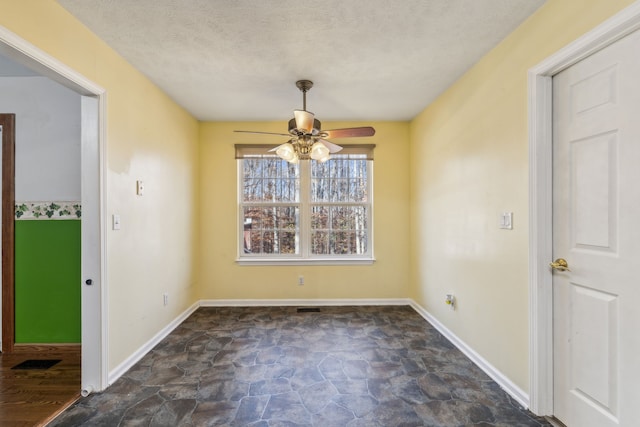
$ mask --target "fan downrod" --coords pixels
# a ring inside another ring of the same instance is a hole
[[[296,82],[296,86],[302,91],[303,95],[303,110],[306,111],[306,95],[307,91],[313,87],[313,82],[309,80],[300,80]]]

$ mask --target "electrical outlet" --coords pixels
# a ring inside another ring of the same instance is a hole
[[[304,276],[302,275],[301,274],[298,278],[298,285],[300,286],[304,285]]]
[[[452,294],[447,294],[446,296],[445,303],[453,310],[455,310],[456,306],[456,300],[454,295]]]
[[[163,296],[163,302],[164,306],[167,306],[169,302],[169,295],[168,293],[164,293]]]
[[[137,180],[136,183],[136,193],[139,197],[140,196],[144,195],[144,182],[140,180]]]

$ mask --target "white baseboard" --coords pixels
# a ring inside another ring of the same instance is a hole
[[[218,299],[208,299],[199,301],[201,307],[227,307],[282,306],[347,306],[352,305],[356,306],[377,305],[411,305],[412,301],[411,299],[313,299]]]
[[[411,299],[411,305],[425,320],[431,324],[444,336],[481,369],[515,400],[528,410],[529,407],[529,395],[469,346],[441,323],[432,315]]]
[[[520,404],[525,408],[529,408],[529,396],[503,374],[454,334],[427,311],[411,299],[400,298],[398,299],[327,299],[323,300],[313,299],[211,299],[201,300],[193,304],[129,357],[108,374],[108,384],[111,385],[194,312],[200,307],[227,307],[310,306],[346,306],[353,305],[357,306],[376,305],[409,305],[449,340]]]
[[[108,376],[108,386],[112,384],[124,374],[128,370],[140,360],[160,342],[196,310],[201,305],[197,302],[193,304],[166,326],[153,337],[119,365],[110,372]]]

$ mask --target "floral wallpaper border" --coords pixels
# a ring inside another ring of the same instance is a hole
[[[81,202],[58,202],[16,202],[15,209],[15,220],[42,220],[65,219],[81,219]]]

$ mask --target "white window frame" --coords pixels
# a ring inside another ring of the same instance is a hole
[[[367,202],[354,202],[350,203],[334,202],[311,202],[311,160],[303,160],[299,162],[300,189],[299,202],[268,202],[264,206],[299,206],[299,238],[296,243],[300,248],[299,255],[261,254],[253,254],[249,255],[244,253],[244,227],[243,196],[244,184],[242,151],[250,154],[266,153],[272,146],[236,145],[237,169],[237,257],[236,262],[240,265],[363,265],[372,264],[375,260],[374,254],[373,217],[374,204],[373,197],[373,161],[372,157],[373,145],[365,145],[359,150],[357,145],[346,146],[344,151],[350,154],[362,152],[369,154],[366,161],[367,183]],[[311,206],[367,206],[367,253],[355,255],[347,254],[337,254],[315,255],[311,254]],[[247,205],[256,205],[256,203],[247,203]]]

